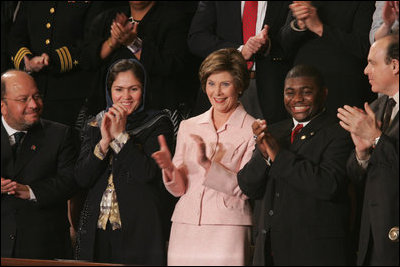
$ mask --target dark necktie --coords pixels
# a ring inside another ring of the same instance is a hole
[[[246,43],[250,37],[254,36],[256,31],[257,14],[258,6],[258,1],[245,1],[243,12],[242,24],[243,36],[243,44],[247,44]],[[252,61],[248,61],[247,64],[249,69],[253,68],[252,67],[254,62]]]
[[[384,115],[383,120],[381,131],[384,132],[388,129],[390,122],[392,114],[393,109],[396,104],[396,102],[393,98],[389,98],[387,102]]]
[[[291,137],[291,142],[292,144],[296,136],[301,130],[303,128],[303,124],[300,124],[300,123],[292,130]]]
[[[12,148],[14,156],[15,159],[16,155],[16,154],[18,150],[18,148],[22,142],[22,140],[25,134],[24,132],[16,132],[15,134],[14,132],[15,143]]]

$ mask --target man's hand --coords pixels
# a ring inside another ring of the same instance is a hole
[[[29,188],[25,185],[23,185],[9,179],[4,179],[6,178],[1,177],[1,194],[4,194],[13,195],[16,197],[23,199],[30,199],[30,195]]]
[[[11,180],[12,179],[8,179],[1,177],[1,194],[8,194],[10,195],[16,188],[16,182]]]
[[[250,37],[246,43],[243,47],[241,52],[243,56],[246,60],[248,60],[255,54],[265,49],[269,42],[268,33],[269,29],[269,25],[264,25],[264,27],[257,35]]]
[[[381,135],[380,127],[380,122],[376,120],[375,114],[374,113],[369,106],[367,102],[364,105],[365,111],[362,110],[356,107],[351,107],[346,104],[343,108],[339,108],[337,116],[340,120],[339,124],[346,130],[351,133],[352,138],[358,152],[361,157],[365,157],[365,153],[371,148],[373,144],[375,139]]]
[[[383,21],[386,26],[386,27],[391,28],[392,26],[399,17],[399,1],[385,1],[384,6],[382,12],[382,17]]]
[[[309,30],[320,36],[322,36],[323,32],[323,25],[319,18],[317,13],[317,9],[311,4],[311,1],[293,1],[293,4],[290,5],[290,8],[297,21],[298,26],[302,29],[301,27],[304,27],[303,24],[305,24],[305,26]]]
[[[40,56],[36,56],[31,59],[30,59],[26,56],[24,56],[25,70],[29,72],[38,72],[42,70],[43,68],[44,67],[49,65],[49,56],[45,53],[44,53]]]
[[[254,135],[257,136],[256,141],[258,148],[263,155],[266,160],[269,157],[273,162],[275,158],[280,149],[278,144],[274,137],[268,132],[267,127],[266,121],[264,120],[257,119],[257,120],[253,122],[252,126],[253,132]]]

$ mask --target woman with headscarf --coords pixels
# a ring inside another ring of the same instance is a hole
[[[165,265],[166,261],[165,243],[168,237],[168,224],[169,216],[167,207],[168,199],[161,182],[161,172],[157,165],[151,157],[152,153],[158,149],[157,136],[161,134],[167,136],[167,142],[170,149],[173,138],[173,129],[172,124],[168,116],[161,112],[155,111],[147,111],[145,107],[146,81],[145,71],[141,63],[134,59],[126,59],[118,61],[111,66],[107,75],[106,86],[107,109],[101,112],[87,124],[84,130],[84,139],[75,172],[77,181],[80,186],[89,189],[86,201],[82,212],[77,243],[76,258],[84,260],[130,264]]]

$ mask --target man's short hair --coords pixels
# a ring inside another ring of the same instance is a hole
[[[387,47],[387,51],[385,59],[385,63],[388,64],[394,59],[399,60],[399,35],[398,33],[394,33],[387,36],[385,37],[389,39],[389,42]]]
[[[1,77],[1,99],[2,101],[5,95],[6,91],[5,79],[4,81],[3,76],[3,74]]]
[[[292,78],[305,77],[309,77],[313,78],[315,83],[317,86],[319,90],[321,90],[325,87],[325,83],[322,75],[318,69],[312,66],[308,65],[295,65],[287,74],[285,80]]]

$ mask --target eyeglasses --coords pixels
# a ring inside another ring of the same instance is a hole
[[[4,99],[10,100],[18,102],[22,104],[26,104],[30,102],[32,100],[34,100],[36,102],[42,101],[43,97],[41,96],[43,95],[38,94],[28,97],[23,97],[15,99],[9,98],[5,98],[4,96],[3,100]]]

